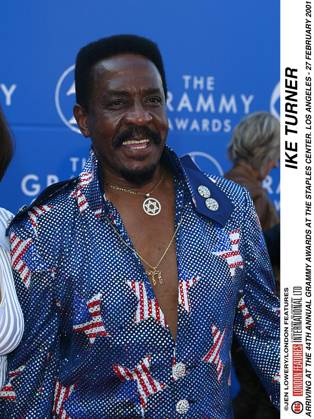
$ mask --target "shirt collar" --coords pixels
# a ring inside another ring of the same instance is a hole
[[[226,224],[234,208],[234,206],[229,197],[217,186],[217,182],[215,179],[204,174],[193,161],[189,155],[186,155],[180,158],[180,163],[185,175],[195,209],[199,213],[223,226]]]

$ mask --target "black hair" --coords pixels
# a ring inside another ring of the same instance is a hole
[[[13,154],[13,147],[12,138],[7,124],[3,113],[0,107],[0,180],[2,179],[7,168],[12,158]]]
[[[79,50],[76,59],[75,74],[76,102],[86,109],[88,109],[89,95],[91,91],[91,72],[94,65],[102,60],[119,54],[128,53],[132,53],[141,55],[145,57],[153,63],[159,71],[162,81],[165,97],[167,96],[167,87],[163,62],[160,51],[156,43],[146,38],[135,35],[116,35],[104,38],[88,44]]]

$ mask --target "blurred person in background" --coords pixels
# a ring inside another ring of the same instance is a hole
[[[11,397],[7,387],[3,387],[6,369],[6,355],[16,348],[20,341],[23,333],[23,318],[20,306],[16,295],[11,267],[9,248],[9,242],[6,236],[6,229],[13,216],[10,212],[0,207],[0,395],[3,397]],[[12,139],[3,114],[0,108],[0,180],[2,179],[12,157],[13,151]]]
[[[268,112],[258,112],[248,116],[239,123],[234,130],[233,135],[228,147],[228,154],[229,158],[233,163],[233,167],[225,174],[225,178],[230,179],[243,186],[248,190],[254,203],[263,231],[271,228],[279,223],[279,217],[262,184],[263,181],[274,167],[278,165],[280,154],[280,125],[278,120]]]
[[[276,280],[277,293],[279,294],[280,234],[279,218],[274,206],[268,196],[266,191],[263,187],[263,181],[273,168],[277,166],[280,155],[280,125],[278,120],[268,112],[256,112],[243,119],[235,128],[228,149],[229,159],[234,163],[231,169],[224,176],[247,188],[254,203],[261,224]],[[279,418],[279,413],[269,400],[261,384],[241,347],[235,341],[232,350],[233,361],[240,384],[240,391],[233,403],[235,419],[247,418],[254,419],[266,419]]]

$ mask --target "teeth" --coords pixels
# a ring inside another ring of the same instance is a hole
[[[128,140],[123,142],[124,145],[139,145],[148,143],[150,141],[147,139],[144,139],[140,140]]]

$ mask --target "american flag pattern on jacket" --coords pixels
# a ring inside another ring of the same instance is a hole
[[[79,177],[78,185],[77,183],[75,190],[69,195],[73,198],[76,199],[78,207],[81,213],[85,211],[88,207],[88,202],[85,195],[83,191],[89,184],[92,181],[93,177],[92,173],[88,172],[82,172]]]
[[[31,272],[25,261],[22,259],[32,244],[32,240],[30,239],[24,240],[20,238],[14,233],[10,236],[11,250],[12,268],[18,273],[26,288],[29,288],[31,279]]]
[[[198,278],[191,278],[193,279],[184,280],[180,280],[179,282],[178,297],[178,301],[179,305],[181,305],[188,314],[191,311],[190,302],[189,293],[191,288],[198,280]]]
[[[277,373],[274,375],[273,374],[272,381],[275,382],[280,383],[280,374],[279,372]]]
[[[12,381],[24,371],[25,365],[22,366],[13,371],[9,371],[8,375],[9,379],[8,383],[3,386],[0,390],[0,399],[11,400],[16,400],[16,395]]]
[[[223,343],[225,331],[221,333],[219,329],[214,325],[212,325],[211,330],[214,342],[212,346],[208,352],[203,358],[203,361],[207,363],[213,363],[216,365],[217,371],[217,377],[219,382],[220,382],[222,375],[224,366],[221,359],[220,354],[221,348]]]
[[[138,300],[138,305],[136,310],[135,319],[135,323],[139,323],[150,318],[155,320],[163,327],[167,327],[164,315],[159,305],[156,297],[150,299],[148,298],[144,282],[142,281],[137,281],[133,280],[131,281],[127,281],[127,283],[130,287],[136,296]]]
[[[34,206],[28,213],[30,221],[35,231],[37,231],[38,223],[38,218],[48,212],[52,208],[51,205],[40,205],[38,206]]]
[[[86,198],[81,189],[76,189],[76,190],[72,192],[70,196],[75,199],[77,200],[78,207],[81,213],[85,211],[88,207],[88,202],[86,199]]]
[[[182,221],[176,237],[176,251],[178,272],[177,333],[174,339],[143,266],[133,252],[118,238],[111,225],[132,248],[132,243],[119,212],[104,195],[100,184],[98,162],[92,152],[81,177],[62,184],[57,192],[47,194],[17,218],[10,230],[15,282],[18,295],[28,327],[20,344],[8,359],[9,370],[15,371],[21,365],[28,366],[13,383],[16,400],[2,399],[0,403],[0,417],[61,418],[121,418],[125,417],[176,418],[183,409],[182,418],[207,417],[232,418],[229,382],[231,363],[229,354],[233,333],[257,369],[275,404],[279,403],[279,384],[271,378],[279,371],[279,320],[273,309],[280,304],[272,291],[273,277],[261,231],[257,225],[253,205],[246,191],[234,183],[217,177],[214,183],[201,173],[183,166],[173,153],[167,149],[165,155],[173,172],[175,187],[175,223]],[[248,308],[254,307],[255,328],[244,330],[243,315],[238,308],[239,296],[244,296]],[[219,209],[211,213],[196,195],[200,185],[205,185],[219,204]],[[38,205],[52,206],[50,210],[36,218],[36,228],[31,224],[29,212]],[[31,274],[31,285],[28,289],[20,278],[23,271],[20,261],[24,262]],[[234,209],[228,214],[225,210],[231,202]],[[78,194],[82,199],[73,199],[72,193]],[[224,253],[224,257],[214,254],[215,250]]]
[[[239,250],[240,234],[240,229],[235,229],[229,233],[229,236],[231,245],[231,249],[226,250],[217,252],[214,252],[214,254],[226,260],[227,263],[230,270],[231,276],[234,277],[235,275],[235,271],[237,267],[243,269],[244,263],[244,262]]]
[[[73,325],[74,331],[80,333],[80,332],[85,333],[91,344],[94,343],[97,336],[108,336],[109,334],[105,329],[104,323],[102,318],[100,306],[101,304],[101,298],[102,296],[100,292],[91,298],[87,303],[87,307],[91,317],[90,321],[79,324]]]
[[[244,297],[242,297],[239,299],[238,308],[243,316],[244,322],[244,326],[245,330],[247,330],[253,327],[254,327],[255,323],[253,318],[248,309],[246,305]]]
[[[57,381],[55,389],[54,400],[53,408],[51,413],[55,414],[58,419],[71,419],[64,408],[64,404],[68,399],[74,390],[75,389],[75,385],[74,384],[69,386],[62,386],[62,384],[58,381]]]
[[[123,381],[127,380],[136,381],[141,405],[144,410],[146,407],[149,396],[161,391],[166,387],[165,384],[159,382],[152,377],[150,370],[151,356],[147,355],[141,361],[136,367],[132,370],[126,367],[119,365],[114,365],[113,369],[116,375]]]

